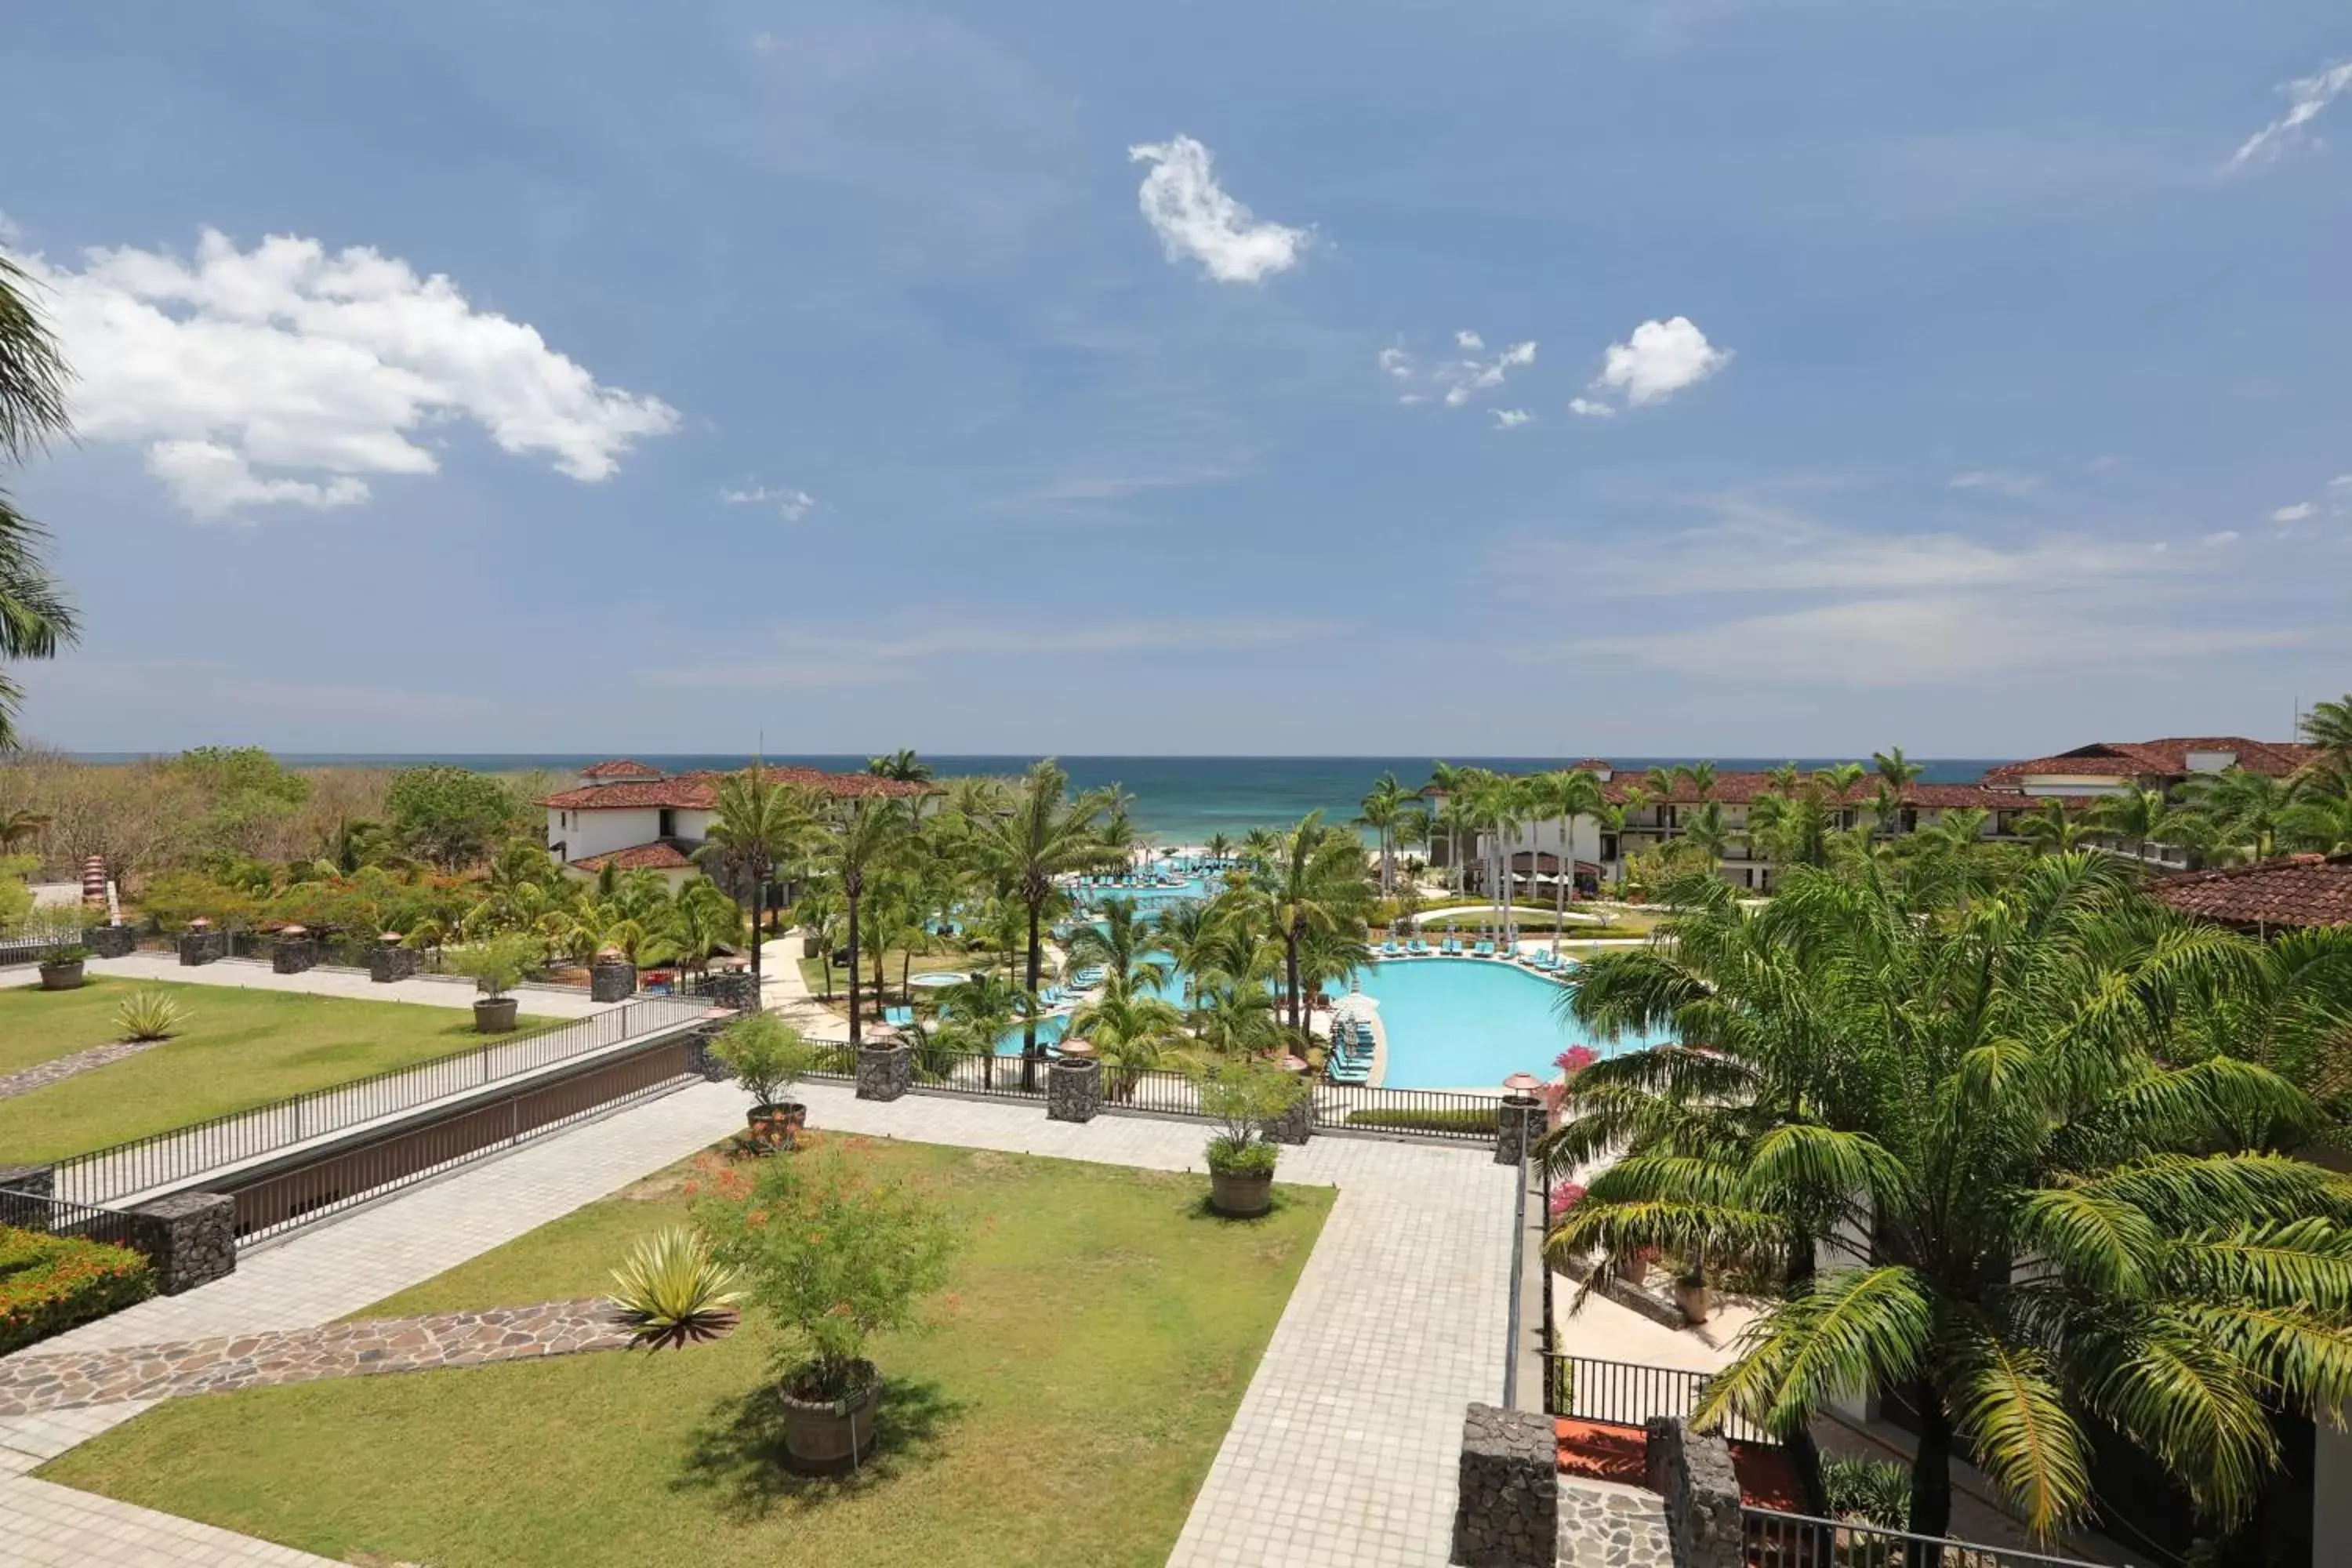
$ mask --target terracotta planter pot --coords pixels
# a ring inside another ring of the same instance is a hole
[[[1674,1290],[1676,1305],[1687,1321],[1695,1326],[1706,1323],[1711,1314],[1713,1291],[1710,1287],[1703,1283],[1695,1285],[1677,1279]]]
[[[84,983],[84,962],[79,959],[56,963],[43,963],[39,965],[40,989],[47,991],[61,991],[79,988]]]
[[[807,1108],[802,1102],[753,1105],[747,1117],[751,1141],[763,1150],[790,1150],[796,1147],[798,1134],[805,1124]]]
[[[510,996],[478,999],[473,1005],[477,1032],[499,1033],[511,1031],[516,1027],[519,1006],[519,1000]]]
[[[779,1395],[785,1410],[785,1448],[788,1466],[798,1472],[815,1474],[837,1473],[854,1468],[873,1449],[876,1409],[882,1391],[881,1380],[877,1376],[861,1395],[844,1403],[806,1401],[781,1389]]]
[[[1232,1174],[1212,1171],[1211,1205],[1219,1213],[1236,1217],[1253,1216],[1265,1213],[1270,1206],[1271,1173],[1257,1175]]]
[[[1649,1260],[1637,1255],[1620,1258],[1615,1264],[1616,1276],[1623,1282],[1637,1286],[1644,1283],[1649,1268]]]

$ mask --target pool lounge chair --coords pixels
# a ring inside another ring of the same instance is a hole
[[[1426,953],[1428,950],[1423,941],[1418,937],[1411,938],[1406,946],[1407,955],[1419,955]]]
[[[913,1009],[909,1006],[886,1006],[883,1020],[886,1026],[893,1027],[904,1027],[913,1024]]]
[[[1396,956],[1402,951],[1398,942],[1391,938],[1383,942],[1380,950],[1382,956]]]
[[[1459,955],[1462,951],[1461,944],[1458,938],[1450,936],[1445,938],[1440,950],[1442,955]]]
[[[1475,943],[1473,952],[1474,957],[1491,957],[1495,951],[1494,943],[1489,941],[1481,940]]]

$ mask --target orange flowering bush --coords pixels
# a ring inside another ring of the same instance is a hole
[[[0,1355],[146,1299],[155,1291],[151,1265],[143,1256],[127,1248],[21,1229],[0,1227]]]

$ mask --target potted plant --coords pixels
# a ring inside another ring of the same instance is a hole
[[[1262,1058],[1221,1060],[1206,1068],[1196,1080],[1202,1111],[1223,1124],[1206,1146],[1206,1162],[1211,1176],[1211,1205],[1221,1214],[1242,1218],[1263,1214],[1270,1207],[1272,1181],[1280,1149],[1267,1135],[1268,1124],[1290,1111],[1308,1090],[1301,1078]]]
[[[753,1012],[729,1024],[711,1047],[711,1054],[754,1099],[747,1117],[752,1144],[762,1151],[793,1148],[806,1118],[806,1105],[782,1097],[814,1064],[814,1049],[797,1028],[771,1015]]]
[[[84,983],[84,963],[90,954],[90,949],[61,934],[50,941],[41,951],[38,967],[40,988],[46,991],[60,991],[79,988]]]
[[[882,1378],[867,1353],[872,1336],[918,1327],[921,1300],[945,1285],[961,1232],[934,1197],[902,1178],[877,1175],[836,1142],[790,1161],[763,1162],[738,1196],[721,1194],[700,1200],[696,1219],[714,1240],[714,1256],[745,1282],[746,1300],[782,1332],[776,1354],[787,1463],[795,1469],[819,1474],[853,1468],[872,1450]]]
[[[484,1033],[509,1032],[516,1027],[519,1002],[508,993],[518,984],[539,954],[536,942],[518,934],[496,936],[458,952],[457,972],[474,979],[481,996],[473,1004],[477,1031]]]
[[[1659,1256],[1658,1249],[1653,1247],[1641,1247],[1620,1257],[1617,1261],[1617,1271],[1620,1279],[1625,1282],[1638,1287],[1644,1284],[1651,1268]]]

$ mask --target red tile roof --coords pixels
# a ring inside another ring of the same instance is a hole
[[[624,871],[645,869],[663,870],[690,868],[694,863],[689,856],[671,840],[658,840],[587,858],[570,862],[575,868],[599,873],[608,862]]]
[[[2194,752],[2236,752],[2238,766],[2249,772],[2284,777],[2307,763],[2316,753],[2316,748],[2295,742],[2264,742],[2241,737],[2174,737],[2137,742],[2095,742],[2063,753],[2009,763],[1986,773],[1985,782],[2010,781],[2029,774],[2069,774],[2080,776],[2170,777],[2188,774],[2188,753]]]
[[[661,770],[632,760],[615,759],[593,764],[581,770],[580,776],[592,779],[658,779],[663,776]]]
[[[729,775],[723,772],[705,770],[646,781],[585,785],[541,798],[537,804],[544,808],[572,810],[667,808],[704,810],[715,808],[719,783]],[[935,793],[934,785],[885,779],[868,774],[829,773],[805,766],[762,767],[761,777],[771,783],[791,783],[814,793],[838,798],[861,795],[915,796]]]
[[[2302,854],[2223,868],[2170,875],[2150,885],[2157,899],[2185,913],[2222,923],[2250,926],[2312,927],[2352,924],[2352,855]]]

